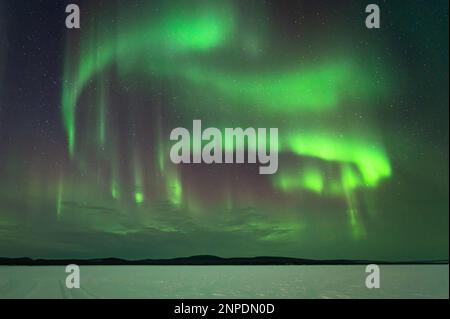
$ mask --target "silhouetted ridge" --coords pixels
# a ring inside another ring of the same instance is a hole
[[[195,256],[174,258],[172,259],[155,259],[129,260],[111,257],[106,258],[88,259],[43,259],[21,258],[0,258],[0,265],[18,265],[41,266],[77,264],[78,265],[365,265],[373,263],[378,264],[448,264],[448,260],[414,261],[400,261],[398,262],[374,260],[347,260],[343,259],[331,260],[317,260],[296,258],[263,256],[255,257],[246,257],[226,258],[210,255],[197,255]]]

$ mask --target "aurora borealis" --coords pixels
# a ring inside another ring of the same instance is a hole
[[[100,257],[163,258],[203,254],[231,257],[263,255],[325,259],[342,258],[404,260],[448,259],[448,2],[438,1],[430,6],[414,0],[406,14],[403,1],[379,1],[383,19],[381,30],[369,30],[364,27],[364,1],[207,1],[105,1],[75,1],[81,9],[81,30],[67,30],[64,25],[66,2],[41,4],[22,1],[0,5],[0,226],[0,256],[59,258],[95,258]],[[169,159],[171,129],[192,126],[192,120],[201,120],[205,127],[279,128],[279,163],[276,175],[258,175],[258,164],[173,164]]]

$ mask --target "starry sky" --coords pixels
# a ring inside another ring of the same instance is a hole
[[[205,254],[233,257],[262,255],[325,259],[332,258],[402,260],[448,259],[449,96],[448,91],[448,1],[376,1],[381,10],[381,30],[365,29],[365,1],[207,1],[112,0],[74,1],[1,1],[0,7],[0,256],[54,258],[165,258]],[[276,127],[279,131],[279,168],[275,175],[259,175],[259,164],[173,164],[169,158],[171,129],[181,126],[190,129],[194,119],[201,119],[203,127]],[[81,11],[81,29],[65,29],[65,5],[77,2]]]

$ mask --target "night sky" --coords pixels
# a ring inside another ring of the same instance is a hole
[[[0,257],[80,258],[115,257],[134,258],[163,258],[207,254],[231,257],[264,255],[323,259],[342,258],[400,260],[448,259],[449,227],[449,186],[448,1],[137,1],[29,1],[0,1]],[[258,164],[173,164],[169,158],[171,130],[180,126],[191,129],[193,120],[200,119],[204,127],[279,128],[279,169],[275,175],[259,175]],[[369,30],[364,26],[366,4],[377,3],[381,10],[381,29]],[[65,5],[77,2],[81,11],[81,30],[65,28]]]

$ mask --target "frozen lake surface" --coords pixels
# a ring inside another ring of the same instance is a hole
[[[66,274],[63,266],[0,266],[0,298],[449,298],[449,265],[381,265],[381,287],[377,289],[367,289],[365,285],[365,266],[81,266],[81,289],[67,289],[65,285]]]

